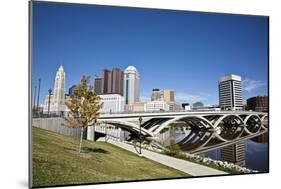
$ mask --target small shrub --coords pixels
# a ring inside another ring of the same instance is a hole
[[[164,154],[174,157],[180,158],[184,158],[185,156],[182,151],[179,145],[177,144],[173,144],[171,145],[166,149],[168,150],[164,150]]]

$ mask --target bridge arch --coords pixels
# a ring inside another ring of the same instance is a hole
[[[198,115],[182,115],[184,116],[179,116],[169,120],[163,123],[157,128],[153,131],[154,135],[158,134],[162,130],[167,127],[172,123],[176,122],[177,121],[182,121],[180,120],[187,122],[185,121],[190,121],[192,123],[196,122],[199,123],[198,127],[204,127],[206,129],[214,129],[213,125],[210,121],[203,117]]]
[[[183,139],[176,144],[179,144],[182,150],[189,151],[195,148],[197,149],[200,148],[204,147],[205,145],[209,143],[209,141],[213,138],[214,134],[214,131],[207,130],[199,131],[201,130],[197,131],[190,130],[190,133]]]
[[[137,133],[139,132],[139,125],[129,122],[121,120],[103,120],[102,123],[111,124],[109,125],[114,125],[114,126],[122,128],[132,132]],[[141,134],[144,135],[151,137],[154,137],[154,134],[146,129],[142,128],[141,130]]]
[[[245,125],[243,120],[240,116],[233,114],[222,115],[214,124],[214,127],[216,131],[215,134],[216,138],[217,138],[222,141],[225,142],[239,138],[243,133],[246,126]]]
[[[263,116],[259,119],[261,119],[262,127],[263,129],[267,129],[268,125],[268,116],[266,113],[265,115],[261,115]],[[265,121],[267,124],[264,124]]]
[[[259,132],[259,131],[262,127],[262,123],[261,119],[258,115],[254,114],[252,114],[248,115],[244,120],[244,124],[246,125],[245,131],[249,134],[253,134]]]

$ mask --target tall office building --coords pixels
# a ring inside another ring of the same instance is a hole
[[[49,95],[47,95],[45,99],[43,111],[44,113],[48,112],[48,107],[50,111],[50,112],[55,113],[62,112],[67,110],[67,108],[65,104],[65,97],[66,99],[65,92],[65,73],[63,67],[64,66],[60,66],[56,74],[53,92],[49,99]]]
[[[161,90],[161,95],[164,101],[168,103],[176,101],[175,100],[175,96],[174,98],[175,94],[174,90],[170,90],[164,89],[166,90]]]
[[[242,110],[243,108],[242,90],[241,77],[236,75],[231,74],[220,78],[219,83],[219,100],[220,108],[224,110]]]
[[[95,81],[95,92],[98,94],[119,94],[122,96],[123,96],[124,90],[124,75],[123,71],[117,68],[113,68],[112,71],[110,71],[106,69],[102,70],[102,77],[100,78],[96,78]]]
[[[151,101],[154,101],[161,100],[161,96],[160,89],[156,88],[152,89]]]
[[[167,109],[170,111],[176,111],[181,110],[181,106],[176,103],[175,100],[175,94],[174,90],[168,90],[166,89],[162,90],[155,88],[153,89],[152,90],[151,101],[161,101],[166,103],[164,104],[168,104],[169,108]]]
[[[139,82],[140,78],[139,74],[137,70],[134,66],[128,66],[124,72],[124,90],[125,104],[128,105],[132,105],[136,102],[139,102],[140,94],[140,86]]]
[[[98,77],[97,76],[94,80],[94,90],[95,94],[99,95],[102,94],[102,78]]]
[[[124,93],[124,75],[123,71],[117,68],[113,68],[112,71],[112,82],[111,82],[112,84],[111,93],[116,94],[120,94],[122,97]]]
[[[102,90],[102,94],[111,94],[112,77],[112,75],[111,71],[110,71],[106,69],[102,70],[102,84],[101,82]]]
[[[175,100],[175,94],[174,90],[166,90],[168,89],[161,90],[157,88],[153,88],[155,89],[152,89],[151,101],[164,101],[168,103],[176,101]]]

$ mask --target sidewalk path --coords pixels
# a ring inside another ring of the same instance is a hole
[[[195,163],[184,160],[179,159],[165,155],[154,152],[148,150],[142,149],[142,153],[144,157],[165,165],[176,169],[189,174],[193,176],[198,176],[215,175],[219,175],[228,174],[228,173],[215,169],[205,166]],[[121,142],[110,140],[106,141],[108,142],[119,147],[137,154],[136,150],[135,150],[134,146]]]

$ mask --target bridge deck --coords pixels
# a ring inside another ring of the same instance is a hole
[[[256,114],[265,115],[268,113],[263,112],[245,111],[182,111],[178,112],[149,112],[131,113],[121,113],[105,114],[101,114],[100,117],[101,120],[106,119],[128,118],[150,117],[162,117],[171,116],[190,115],[216,115],[235,114],[240,115],[245,114],[243,115]]]

